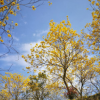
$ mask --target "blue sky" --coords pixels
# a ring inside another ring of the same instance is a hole
[[[43,34],[45,36],[49,30],[49,23],[52,18],[54,22],[59,23],[63,20],[67,20],[66,16],[68,15],[69,17],[69,19],[72,25],[72,28],[78,31],[76,32],[80,34],[80,30],[83,29],[86,24],[87,23],[92,22],[92,20],[91,11],[85,9],[90,7],[90,2],[87,1],[89,0],[50,0],[52,3],[51,7],[50,5],[49,7],[48,2],[44,2],[44,4],[38,7],[35,11],[30,8],[22,7],[21,8],[20,13],[15,16],[11,15],[10,18],[15,24],[17,21],[18,25],[15,29],[11,31],[14,38],[14,42],[13,45],[15,49],[19,52],[19,55],[15,53],[12,53],[0,58],[0,67],[5,69],[10,67],[12,64],[11,71],[9,72],[16,73],[21,73],[25,76],[28,76],[27,71],[25,71],[21,70],[29,65],[21,58],[22,53],[23,54],[26,55],[30,53],[30,48],[32,47],[30,44],[31,42],[34,47],[35,43],[39,43],[42,39]],[[0,44],[1,45],[0,54],[1,54],[4,52],[5,48]],[[39,4],[34,4],[34,6],[37,6]],[[4,74],[3,70],[2,72],[0,72],[0,73]]]

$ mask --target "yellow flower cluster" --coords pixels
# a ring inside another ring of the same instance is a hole
[[[15,26],[18,26],[18,23],[15,23]]]
[[[22,58],[24,58],[24,55],[22,55]]]
[[[6,19],[7,20],[10,18],[7,16]]]
[[[36,10],[35,6],[32,6],[32,10]]]
[[[2,12],[8,9],[8,7],[6,6],[4,6],[0,8],[0,12]]]
[[[37,59],[38,57],[39,59],[39,55],[38,54],[35,55]]]
[[[1,37],[0,35],[0,41],[3,42],[4,42],[2,38]]]
[[[10,9],[10,14],[14,14],[15,13],[11,10]]]
[[[51,4],[52,6],[52,2],[48,1],[50,7]]]
[[[18,3],[17,6],[17,10],[20,10],[20,7]]]
[[[15,2],[10,3],[14,6],[15,4]]]
[[[4,23],[2,23],[2,26],[6,26],[6,24]]]
[[[4,42],[3,39],[0,39],[1,42]]]
[[[92,1],[91,4],[94,5],[95,1]]]
[[[11,34],[8,34],[8,37],[11,37]]]
[[[4,0],[0,0],[0,4],[3,5],[4,5]]]
[[[34,73],[35,72],[38,70],[34,69]]]
[[[99,6],[99,3],[97,1],[96,6]]]
[[[26,67],[26,69],[30,69],[30,67]]]
[[[9,29],[8,31],[7,29],[7,33],[10,33]]]

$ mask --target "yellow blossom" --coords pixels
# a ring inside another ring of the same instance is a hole
[[[91,53],[94,54],[94,52]]]
[[[3,21],[0,21],[0,25],[2,22]]]
[[[96,41],[95,41],[91,44],[94,45],[96,44]]]
[[[53,22],[53,20],[53,19],[49,21],[52,22]]]
[[[24,60],[27,62],[27,59]]]
[[[2,26],[6,26],[5,22],[4,24],[3,22]]]
[[[8,34],[8,37],[11,37],[11,34]]]
[[[0,4],[3,5],[4,5],[4,1],[1,1]]]
[[[92,1],[91,4],[94,5],[95,1]]]
[[[51,3],[53,2],[49,3],[49,6],[53,4]]]
[[[16,16],[16,12],[15,11],[14,16]]]
[[[20,10],[20,8],[21,7],[17,6],[17,9]]]
[[[18,26],[18,23],[15,23],[15,26]]]
[[[6,6],[3,7],[6,9],[8,9],[8,7]]]
[[[8,31],[7,29],[7,33],[10,33],[9,29]]]
[[[24,55],[22,55],[22,58],[24,58]]]
[[[34,72],[36,72],[36,69],[34,69]]]
[[[7,16],[6,19],[7,20],[10,18]]]
[[[11,9],[10,14],[14,14],[12,10]]]
[[[12,2],[12,5],[15,5],[15,2]]]
[[[19,6],[19,4],[16,5]]]
[[[97,1],[96,6],[99,6],[99,3]]]
[[[62,23],[65,23],[65,20],[63,20]]]
[[[0,41],[3,42],[4,42],[2,38]]]
[[[26,69],[30,69],[30,67],[26,67]]]
[[[32,10],[36,10],[35,6],[32,6]]]

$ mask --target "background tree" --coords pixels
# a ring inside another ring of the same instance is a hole
[[[84,34],[87,40],[87,43],[89,48],[87,49],[91,49],[88,51],[90,51],[90,55],[92,55],[96,57],[97,59],[95,62],[95,69],[94,70],[96,74],[96,76],[100,77],[99,74],[100,76],[100,66],[99,68],[100,64],[100,0],[87,0],[90,2],[91,8],[86,9],[89,10],[87,9],[92,10],[92,14],[91,12],[92,16],[92,22],[91,23],[87,23],[85,27],[87,30],[88,28],[88,32],[85,34]]]
[[[92,21],[91,23],[87,23],[85,27],[88,31],[85,33],[85,29],[81,32],[84,34],[85,40],[87,42],[83,42],[86,43],[86,46],[85,45],[86,49],[88,47],[89,53],[88,56],[92,56],[92,58],[96,58],[95,61],[93,68],[92,68],[94,72],[95,73],[91,75],[93,76],[88,77],[90,78],[90,82],[89,80],[90,83],[87,89],[89,94],[90,95],[95,93],[99,93],[99,84],[98,86],[100,75],[100,66],[99,68],[100,64],[100,0],[88,0],[90,3],[91,8],[87,8],[87,10],[92,10]],[[89,45],[87,46],[87,43]]]
[[[27,93],[29,94],[26,95],[27,99],[31,99],[34,100],[32,99],[37,100],[42,100],[47,99],[45,98],[49,96],[49,90],[46,88],[45,87],[47,83],[47,76],[45,72],[41,72],[43,73],[39,72],[38,75],[34,75],[30,76],[30,81],[28,82],[29,90],[27,90]]]
[[[96,58],[91,57],[90,60],[87,55],[87,58],[79,62],[81,63],[75,66],[74,67],[71,72],[72,76],[73,74],[75,78],[74,82],[75,80],[76,83],[74,87],[77,88],[77,92],[80,96],[81,100],[82,98],[82,97],[88,93],[89,92],[91,92],[86,90],[88,89],[89,91],[90,87],[90,77],[92,81],[94,79],[96,74],[94,69],[95,69],[96,66],[95,65]]]
[[[86,34],[86,36],[89,40],[88,43],[89,47],[92,47],[92,49],[99,52],[100,54],[99,49],[100,51],[100,0],[88,0],[91,4],[90,3],[91,7],[92,8],[86,8],[88,9],[92,9],[92,14],[91,12],[92,16],[92,23],[87,23],[85,27],[86,28],[88,29],[88,34]]]
[[[2,82],[1,86],[2,86],[0,93],[2,95],[0,95],[2,99],[3,100],[9,100],[13,99],[18,100],[20,99],[21,95],[23,92],[24,91],[26,90],[27,84],[30,80],[27,78],[27,79],[19,74],[15,73],[14,74],[10,73],[4,73],[7,75],[3,76],[1,74],[0,79],[1,83]]]

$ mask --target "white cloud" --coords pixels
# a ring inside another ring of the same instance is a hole
[[[24,54],[29,54],[30,53],[30,49],[34,46],[35,46],[36,43],[40,44],[39,43],[42,41],[40,40],[36,41],[38,42],[34,42],[22,44],[19,49],[21,52],[24,52]],[[31,44],[31,45],[30,46],[30,44]]]
[[[9,63],[10,63],[17,66],[18,65],[19,66],[23,66],[24,67],[29,66],[29,64],[25,62],[23,58],[20,56],[25,55],[32,53],[30,51],[30,49],[34,46],[35,46],[36,43],[40,43],[40,40],[36,42],[33,42],[29,43],[21,44],[18,49],[20,50],[18,51],[22,53],[19,55],[18,54],[10,55],[7,54],[5,57],[0,59],[0,63],[1,61],[5,61],[3,62],[7,65]],[[30,45],[31,44],[33,45]]]
[[[9,62],[9,64],[12,63],[14,65],[25,66],[25,67],[29,65],[29,64],[24,61],[25,60],[21,58],[21,55],[16,55],[18,54],[14,55],[8,55],[5,57],[0,59],[2,61],[6,62],[7,66]]]

